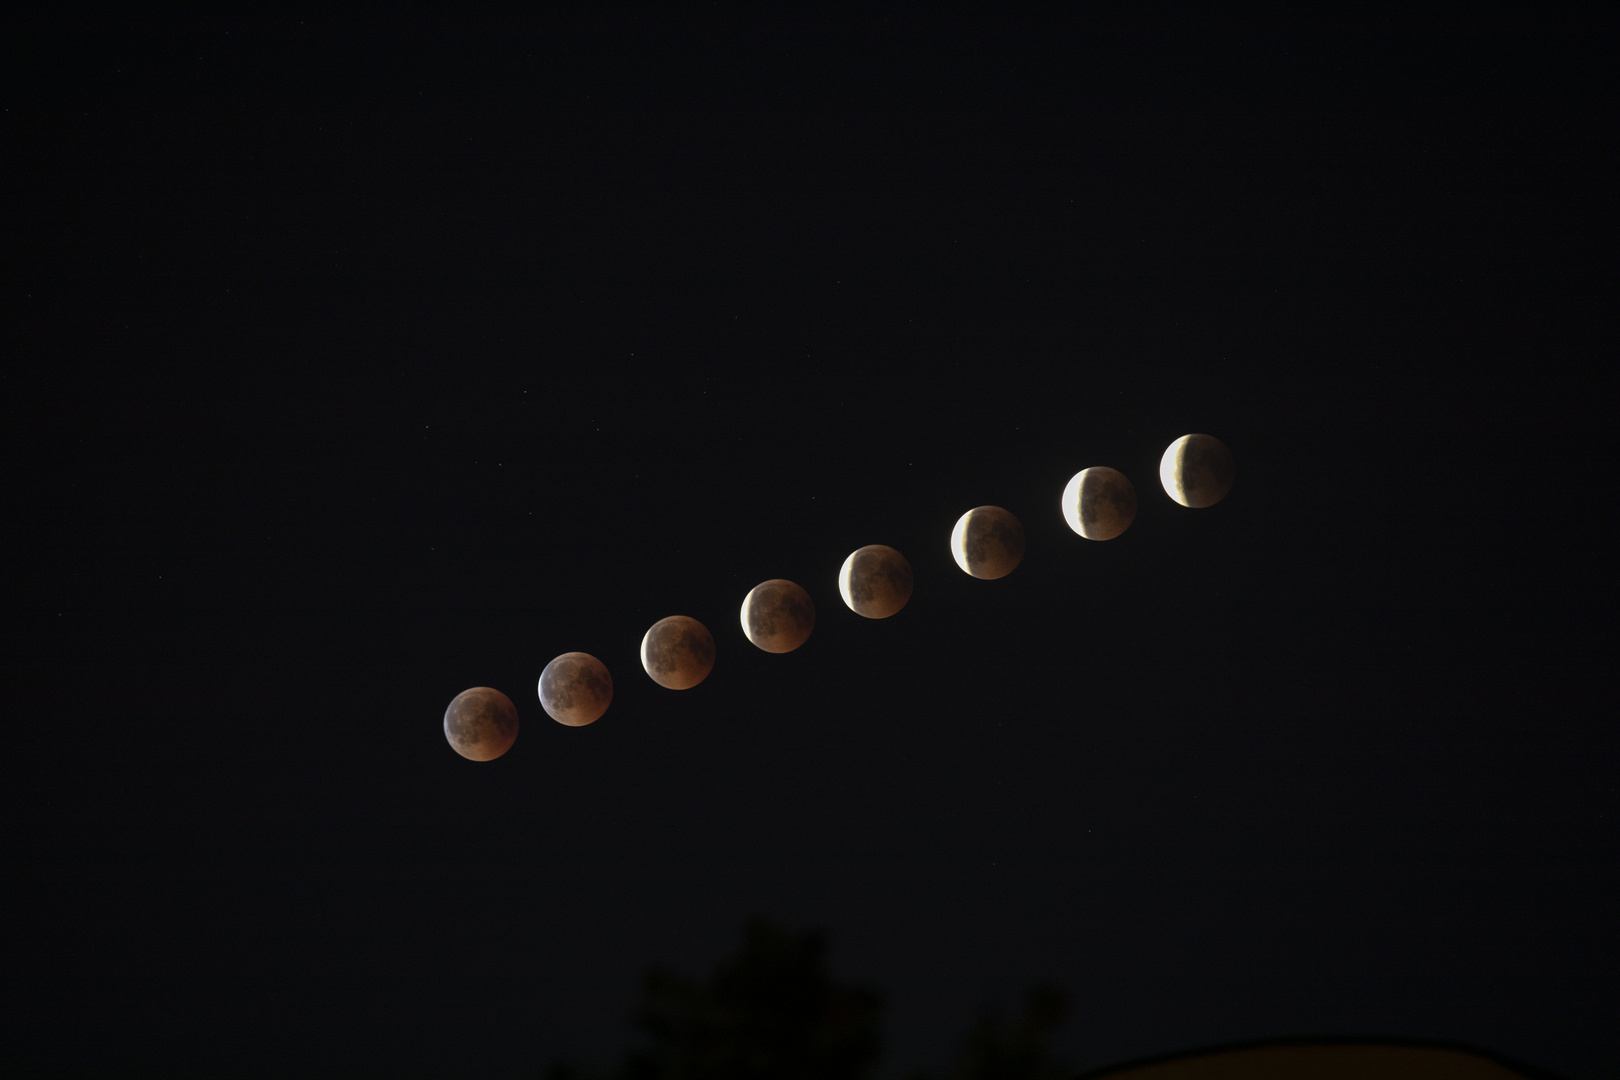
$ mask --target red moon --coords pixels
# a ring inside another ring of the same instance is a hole
[[[473,761],[485,762],[499,758],[511,748],[518,734],[519,722],[515,706],[503,692],[487,687],[475,687],[462,692],[453,699],[444,715],[444,733],[452,748],[463,757]]]
[[[612,678],[605,665],[594,656],[581,652],[569,652],[554,658],[546,667],[540,677],[538,691],[541,702],[548,715],[561,724],[577,727],[589,725],[602,716],[611,703],[613,694]]]

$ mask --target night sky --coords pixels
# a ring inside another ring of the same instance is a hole
[[[1615,725],[1613,23],[1504,9],[1455,22],[1386,13],[1228,21],[1186,9],[1042,16],[936,11],[407,15],[251,6],[148,18],[83,11],[9,29],[0,48],[0,370],[4,679],[0,1064],[499,1073],[622,1055],[641,973],[654,962],[698,975],[735,947],[750,916],[826,931],[836,973],[886,994],[886,1077],[944,1065],[975,1013],[1046,980],[1067,988],[1075,1011],[1058,1047],[1077,1068],[1248,1038],[1345,1034],[1467,1043],[1576,1078],[1620,1073],[1620,735]],[[1163,448],[1188,431],[1221,437],[1238,462],[1231,496],[1204,511],[1174,505],[1156,479]],[[1124,471],[1141,500],[1134,526],[1106,544],[1074,536],[1057,509],[1066,479],[1093,464]],[[780,576],[810,590],[819,623],[802,650],[769,656],[743,638],[737,608],[752,585]],[[515,748],[488,765],[458,758],[440,728],[450,698],[479,684],[507,692],[523,722]],[[983,503],[1011,509],[1029,534],[1023,566],[1000,582],[963,575],[947,546],[957,516]],[[600,722],[570,730],[545,717],[534,688],[549,659],[575,649],[605,661],[617,695]],[[684,693],[655,686],[636,658],[643,632],[673,613],[704,621],[718,643],[713,675]],[[893,619],[860,619],[838,597],[843,557],[878,542],[910,558],[916,595]]]

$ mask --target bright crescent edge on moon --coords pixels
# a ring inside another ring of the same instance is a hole
[[[957,564],[963,572],[971,574],[966,549],[966,531],[969,519],[975,511],[969,510],[958,519],[952,533],[951,546],[953,556]]]
[[[1166,450],[1161,459],[1159,472],[1162,486],[1167,494],[1183,507],[1189,505],[1184,497],[1177,479],[1189,436],[1184,435],[1175,440]]]
[[[847,606],[853,611],[857,610],[853,601],[850,586],[851,575],[855,558],[860,549],[848,556],[842,566],[839,578],[839,588],[842,598]]]
[[[1080,490],[1082,478],[1087,470],[1082,469],[1069,480],[1061,497],[1060,509],[1067,525],[1078,535],[1085,536],[1080,516]]]

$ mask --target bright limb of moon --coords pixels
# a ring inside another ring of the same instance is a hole
[[[951,547],[953,558],[963,571],[978,579],[991,580],[1003,578],[1018,566],[1025,552],[1026,539],[1022,524],[1008,511],[998,506],[981,506],[967,512],[959,518],[952,532]]]
[[[1137,507],[1135,491],[1129,479],[1115,469],[1099,466],[1082,470],[1070,479],[1061,497],[1060,506],[1065,521],[1074,532],[1089,540],[1109,540],[1122,534],[1133,522]]]
[[[1162,487],[1170,497],[1182,505],[1186,505],[1180,494],[1177,475],[1180,453],[1185,442],[1185,436],[1173,441],[1161,457],[1159,472]]]
[[[1165,451],[1160,464],[1160,479],[1166,493],[1182,506],[1197,508],[1209,507],[1220,501],[1229,493],[1235,478],[1235,464],[1229,449],[1217,438],[1202,434],[1189,434],[1176,439]]]
[[[1084,469],[1069,480],[1060,498],[1060,508],[1066,523],[1075,533],[1084,536],[1084,531],[1081,525],[1078,512],[1080,487],[1083,481]]]

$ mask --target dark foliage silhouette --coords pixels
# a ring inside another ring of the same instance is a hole
[[[1028,994],[1022,1015],[1009,1020],[998,1010],[991,1010],[982,1015],[963,1042],[958,1062],[946,1075],[947,1080],[1062,1080],[1074,1073],[1052,1057],[1047,1048],[1048,1039],[1065,1020],[1068,1010],[1065,994],[1053,986],[1037,986]]]
[[[636,1025],[644,1036],[641,1047],[615,1070],[603,1072],[560,1062],[548,1071],[549,1080],[861,1080],[869,1076],[880,1051],[879,1026],[882,999],[870,989],[836,983],[828,971],[826,942],[818,932],[796,934],[758,920],[747,927],[741,947],[706,979],[694,979],[657,968],[645,975]],[[1068,1010],[1062,992],[1043,985],[1030,992],[1021,1014],[1009,1018],[997,1009],[983,1014],[962,1042],[958,1060],[941,1080],[1060,1080],[1071,1073],[1048,1055],[1047,1041]]]
[[[657,969],[645,976],[637,1025],[646,1039],[614,1075],[629,1080],[859,1080],[868,1076],[879,1052],[880,997],[868,989],[835,983],[827,970],[827,945],[819,933],[794,934],[763,922],[749,924],[741,948],[704,981]],[[551,1080],[582,1080],[595,1074],[566,1064],[551,1069]]]

